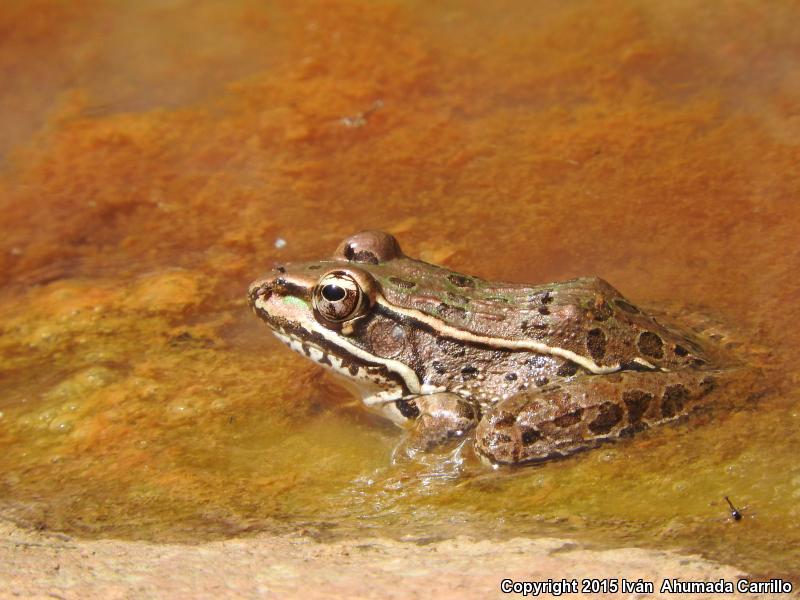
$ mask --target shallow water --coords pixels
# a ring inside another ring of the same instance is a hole
[[[296,3],[210,2],[75,4],[11,2],[0,11],[0,129],[2,236],[0,251],[0,494],[3,514],[28,524],[82,536],[191,541],[258,531],[303,531],[322,538],[380,533],[424,541],[463,533],[490,538],[530,535],[572,536],[602,545],[637,545],[697,552],[766,575],[795,577],[800,563],[800,397],[795,352],[800,341],[800,251],[800,99],[798,7],[791,3],[726,2],[702,7],[693,2],[503,3],[342,2]],[[467,457],[463,470],[389,465],[399,431],[364,414],[334,381],[272,339],[243,300],[247,284],[279,260],[326,257],[346,234],[378,227],[397,234],[408,254],[492,279],[539,283],[598,273],[640,305],[701,311],[724,323],[748,357],[738,385],[712,409],[679,425],[563,461],[521,469],[486,470]],[[746,507],[741,522],[730,520],[723,495]]]

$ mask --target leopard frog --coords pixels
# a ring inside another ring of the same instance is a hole
[[[268,276],[251,284],[248,297],[255,312],[288,347],[342,376],[368,408],[409,429],[406,449],[411,455],[474,434],[474,448],[482,458],[494,464],[518,464],[565,456],[678,418],[700,404],[715,385],[715,366],[697,338],[666,327],[636,307],[603,279],[591,277],[544,285],[489,282],[405,256],[393,235],[368,230],[344,239],[330,259],[276,266]]]

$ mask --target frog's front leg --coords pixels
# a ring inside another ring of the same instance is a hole
[[[478,454],[496,464],[513,464],[542,461],[567,455],[596,446],[602,442],[630,436],[649,427],[681,417],[700,404],[715,385],[715,377],[709,372],[690,371],[686,372],[627,372],[604,376],[588,376],[545,388],[523,392],[500,403],[484,415],[477,427],[475,446]]]
[[[398,401],[398,407],[409,419],[410,428],[406,436],[396,450],[396,454],[412,458],[419,452],[427,452],[443,445],[452,440],[460,440],[478,424],[479,412],[471,403],[455,393],[441,392]]]

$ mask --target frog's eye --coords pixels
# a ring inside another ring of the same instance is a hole
[[[352,275],[344,272],[334,272],[326,275],[321,278],[314,289],[313,300],[315,310],[327,321],[335,323],[340,323],[354,318],[363,314],[368,302],[363,289]]]

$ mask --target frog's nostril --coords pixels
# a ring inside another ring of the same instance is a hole
[[[250,285],[248,293],[251,302],[253,302],[260,297],[265,300],[269,298],[272,293],[272,289],[271,282],[267,280],[259,280]]]
[[[275,264],[273,268],[273,270],[279,273],[283,274],[287,273],[285,267],[281,264]]]

